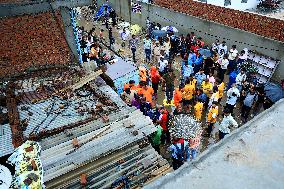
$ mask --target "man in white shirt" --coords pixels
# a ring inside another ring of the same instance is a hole
[[[236,84],[239,91],[243,90],[242,89],[242,86],[245,81],[246,81],[246,77],[247,77],[244,69],[241,69],[240,73],[237,75],[236,80]]]
[[[213,44],[212,45],[212,49],[211,47],[212,51],[218,52],[220,43],[218,39],[217,38]]]
[[[224,113],[224,117],[221,123],[220,122],[219,133],[219,138],[220,140],[224,138],[224,136],[230,133],[230,128],[228,127],[233,127],[237,128],[238,126],[238,124],[231,115],[228,109],[225,108],[223,112]]]
[[[228,58],[227,54],[226,53],[222,59],[218,61],[220,65],[220,68],[218,73],[218,77],[223,83],[225,73],[229,64],[229,62],[227,58]]]
[[[223,41],[222,44],[219,45],[218,49],[218,53],[221,54],[221,50],[223,49],[225,54],[227,54],[227,46],[225,41]]]
[[[144,47],[146,58],[146,62],[150,62],[151,56],[152,41],[151,40],[149,37],[149,35],[146,35],[146,37],[143,41]]]
[[[230,113],[233,113],[234,108],[239,97],[240,97],[240,93],[237,87],[236,86],[235,82],[233,85],[232,83],[232,87],[227,91],[227,98],[226,105],[225,109],[228,109]]]
[[[159,71],[160,75],[163,75],[165,71],[166,66],[167,68],[168,62],[164,57],[165,56],[160,56],[159,65]]]
[[[238,50],[236,49],[236,45],[232,45],[232,47],[229,52],[228,54],[229,54],[228,58],[229,62],[229,73],[231,73],[236,67],[236,58],[238,55]]]
[[[153,56],[154,65],[157,65],[158,61],[159,62],[161,54],[160,49],[161,51],[161,47],[158,40],[157,42],[156,40],[155,45],[156,46],[154,46],[152,51],[153,51],[152,57]]]

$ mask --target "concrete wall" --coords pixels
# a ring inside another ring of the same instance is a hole
[[[62,7],[61,6],[60,11],[64,25],[65,30],[65,34],[67,42],[72,52],[77,60],[79,59],[79,54],[78,56],[76,41],[75,39],[73,27],[71,22],[71,18],[70,11],[68,7]]]
[[[42,12],[50,11],[52,6],[55,10],[62,6],[63,7],[67,7],[69,8],[90,5],[93,3],[93,0],[57,0],[53,1],[47,0],[38,0],[38,1],[19,3],[9,3],[11,4],[5,3],[0,3],[0,18],[3,17],[16,16],[26,14],[34,14]],[[51,1],[51,6],[50,5],[49,1],[50,3]]]
[[[284,78],[284,43],[241,30],[233,28],[220,24],[188,15],[161,7],[155,5],[151,5],[142,3],[142,14],[137,14],[129,12],[131,10],[129,4],[129,0],[109,0],[110,5],[117,11],[117,14],[126,20],[139,25],[145,27],[146,23],[146,18],[150,17],[151,20],[155,22],[159,22],[162,26],[171,25],[175,26],[180,32],[180,34],[186,34],[194,30],[197,36],[201,36],[207,44],[213,43],[217,37],[220,41],[225,40],[228,46],[229,47],[236,43],[238,51],[244,48],[247,48],[251,50],[255,50],[263,54],[271,57],[275,59],[282,60],[273,76],[273,80],[279,81]],[[98,0],[98,6],[106,2],[105,0]],[[163,19],[167,18],[168,20]],[[158,14],[159,16],[155,15]]]

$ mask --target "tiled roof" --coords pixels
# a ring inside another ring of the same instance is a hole
[[[55,13],[56,19],[51,12],[48,12],[35,15],[29,15],[0,19],[0,42],[2,46],[0,53],[0,78],[20,73],[32,67],[38,68],[42,66],[51,65],[66,64],[70,62],[71,52],[68,47],[68,45],[64,37],[64,29],[62,19],[59,13]]]
[[[284,42],[284,32],[283,34],[284,26],[284,21],[277,19],[264,16],[252,13],[240,11],[232,9],[216,6],[204,3],[196,2],[192,0],[154,0],[154,3],[162,7],[168,8],[168,9],[184,13],[193,16],[223,24],[231,27],[236,28],[254,33],[263,36]]]

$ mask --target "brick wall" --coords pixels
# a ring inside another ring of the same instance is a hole
[[[284,42],[284,21],[273,18],[271,18],[264,16],[246,12],[235,10],[217,6],[207,4],[193,1],[194,0],[154,0],[154,3],[162,7],[168,8],[168,9],[184,13],[190,15],[198,17],[204,19],[209,20],[232,27],[247,31],[263,36]]]
[[[31,67],[35,67],[37,68],[43,65],[49,65],[68,64],[70,61],[70,51],[62,33],[63,29],[63,23],[59,13],[56,13],[58,22],[53,17],[52,13],[49,12],[36,15],[29,15],[0,19],[0,41],[1,45],[0,58],[1,58],[0,65],[0,77],[4,77],[8,74],[15,74],[23,71]]]
[[[0,0],[0,4],[3,3],[18,3],[29,2],[33,2],[33,0]]]

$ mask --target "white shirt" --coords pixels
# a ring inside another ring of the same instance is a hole
[[[215,51],[216,49],[217,53],[219,49],[219,45],[221,44],[217,43],[214,42],[212,45],[212,50]]]
[[[235,49],[236,50],[230,49],[228,59],[231,60],[235,60],[236,56],[237,58],[238,51]]]
[[[244,80],[245,82],[246,78],[246,74],[244,73],[245,74],[239,73],[236,78],[236,83],[237,85],[241,85]]]
[[[163,72],[165,68],[168,64],[168,61],[166,60],[161,61],[160,59],[159,64],[159,71],[162,72]]]
[[[224,116],[224,117],[221,123],[220,124],[219,131],[221,131],[223,133],[230,133],[230,128],[228,127],[232,126],[237,128],[238,126],[238,124],[231,115],[230,113],[228,116]]]
[[[229,64],[229,63],[228,59],[223,59],[220,61],[221,69],[227,69],[227,68]]]
[[[227,101],[226,103],[231,105],[235,105],[239,96],[240,96],[240,92],[239,92],[238,88],[233,87],[231,88],[227,91],[227,98],[228,96]],[[237,95],[235,96],[231,95],[234,93]]]
[[[226,55],[227,53],[227,47],[225,44],[223,47],[223,44],[220,44],[218,48],[218,53],[221,54],[221,50],[223,49]]]

